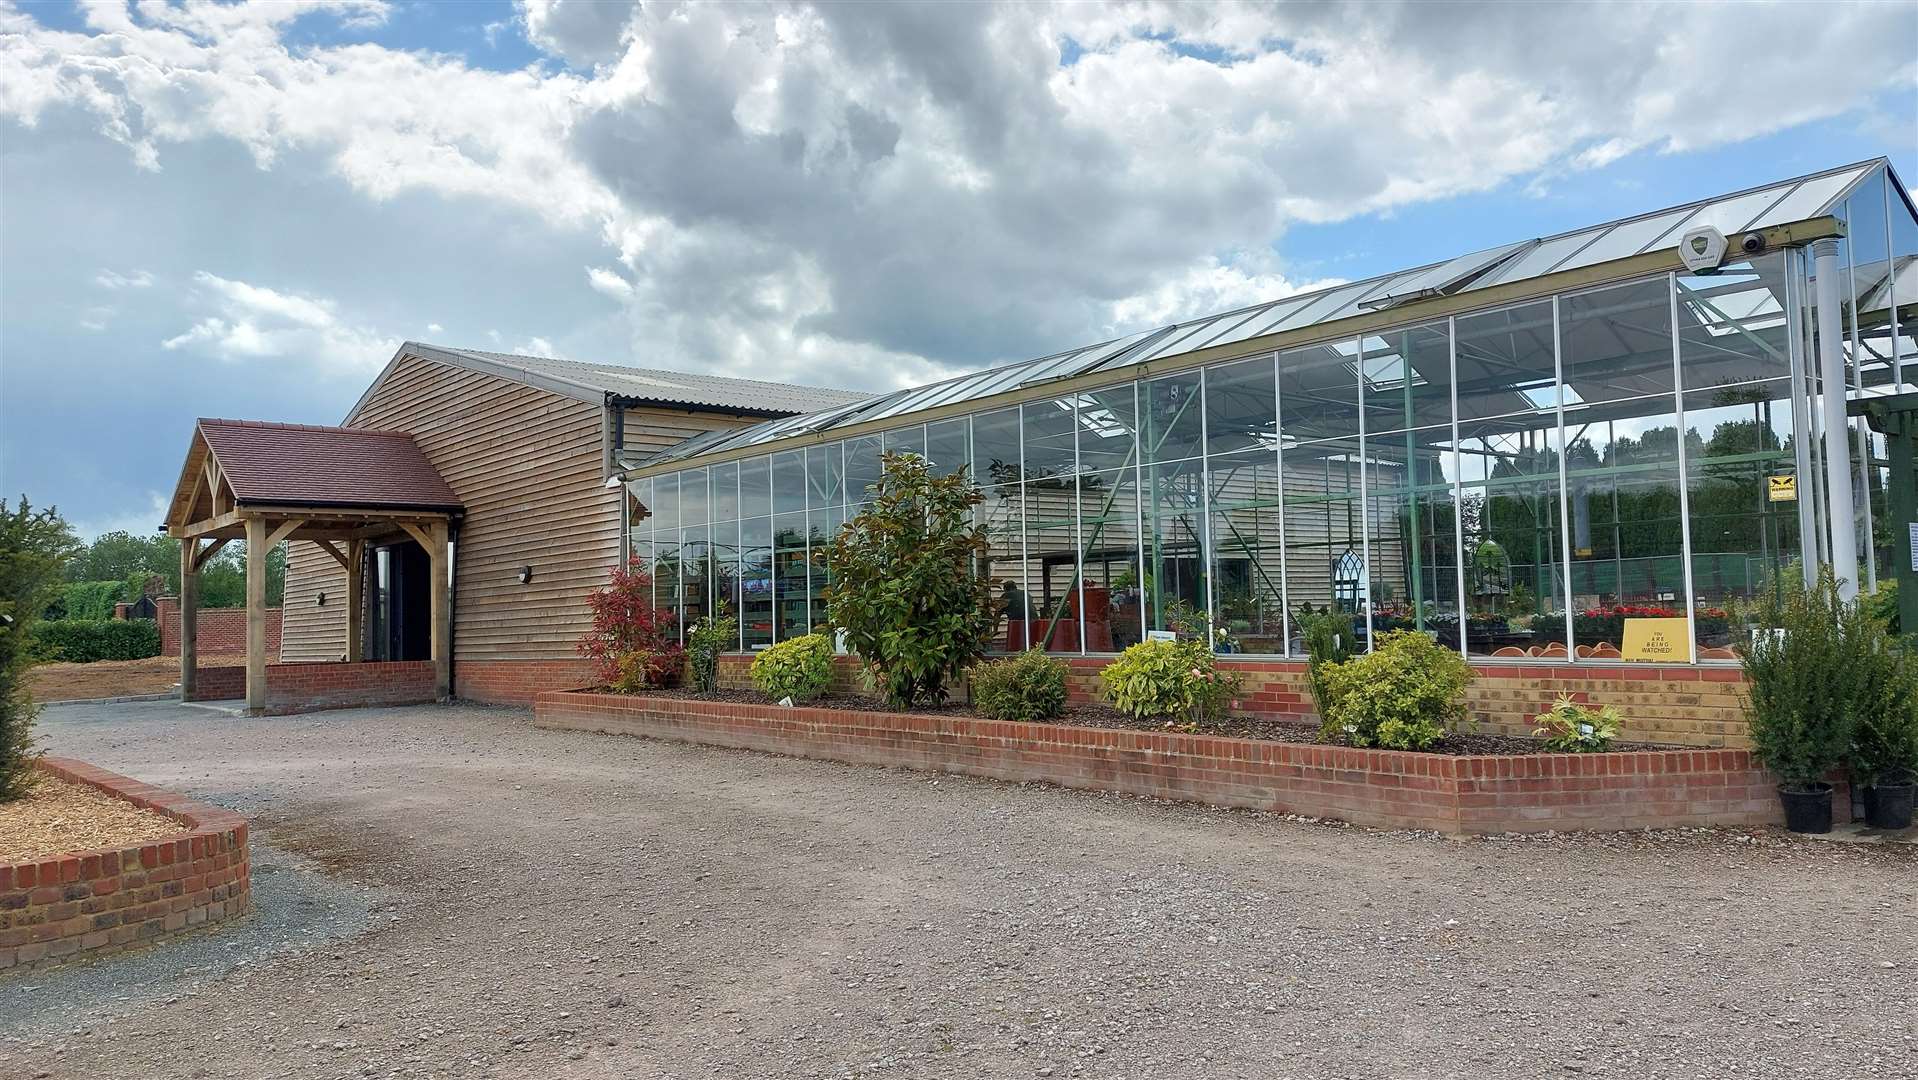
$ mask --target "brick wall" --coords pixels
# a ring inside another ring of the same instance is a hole
[[[454,696],[467,700],[486,703],[530,706],[538,692],[589,687],[599,682],[589,661],[581,659],[568,660],[459,660],[453,665]]]
[[[250,909],[250,889],[247,824],[239,815],[72,760],[43,757],[39,766],[55,776],[90,786],[178,820],[191,830],[179,836],[143,845],[79,852],[28,863],[0,864],[0,970],[36,968],[146,943],[176,932],[236,917]]]
[[[231,654],[244,654],[246,650],[246,613],[244,608],[203,609],[196,617],[197,634],[196,647],[200,655]],[[169,596],[158,597],[156,618],[161,636],[161,656],[180,656],[179,624],[180,616],[178,597]],[[282,639],[282,608],[266,608],[266,645],[269,658],[280,655]]]
[[[1452,833],[1766,824],[1781,816],[1774,781],[1743,751],[1672,750],[1659,752],[1473,757],[1357,749],[1197,735],[987,721],[969,718],[556,692],[537,697],[534,722],[540,726],[647,736],[831,760],[934,771],[1326,817],[1375,826],[1429,829]]]
[[[395,662],[267,664],[266,715],[282,715],[331,709],[418,704],[436,701],[435,673],[431,661],[399,661]],[[198,667],[194,700],[236,700],[245,698],[245,666]]]
[[[1624,740],[1712,748],[1747,748],[1749,741],[1739,702],[1743,677],[1737,668],[1716,666],[1479,665],[1466,693],[1467,712],[1483,733],[1530,735],[1535,715],[1547,710],[1560,693],[1590,704],[1616,704],[1625,717]],[[1221,666],[1239,673],[1244,681],[1241,711],[1317,724],[1303,662],[1224,659]],[[1096,657],[1061,657],[1067,665],[1069,698],[1076,701],[1099,701],[1099,673],[1111,659]],[[735,655],[721,658],[721,686],[750,689],[749,656]],[[857,690],[856,663],[849,657],[839,657],[836,666],[834,689]]]

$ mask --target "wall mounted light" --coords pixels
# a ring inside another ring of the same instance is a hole
[[[520,568],[517,575],[518,582],[523,585],[529,584],[533,578],[534,574],[533,568],[529,565]]]
[[[316,599],[316,606],[325,607],[327,597],[325,591],[317,592]]]

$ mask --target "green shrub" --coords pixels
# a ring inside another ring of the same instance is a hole
[[[1807,587],[1795,576],[1780,575],[1748,608],[1746,621],[1757,628],[1750,637],[1733,643],[1746,679],[1744,706],[1755,756],[1790,789],[1814,789],[1850,751],[1853,713],[1859,694],[1861,655],[1851,650],[1860,634],[1860,620],[1870,621],[1861,606],[1843,601],[1830,568],[1825,566],[1812,586]]]
[[[1000,721],[1041,721],[1055,718],[1063,713],[1067,694],[1067,669],[1065,664],[1037,648],[1015,656],[983,664],[973,670],[971,677],[973,704],[984,715]]]
[[[65,619],[41,622],[34,626],[30,635],[36,654],[43,659],[82,663],[110,660],[132,660],[160,655],[160,637],[156,622],[152,620],[93,620]]]
[[[723,612],[702,617],[688,633],[686,651],[694,690],[701,693],[713,693],[717,688],[717,665],[720,654],[739,645],[739,625],[737,619]]]
[[[1898,581],[1894,578],[1884,578],[1879,581],[1877,589],[1861,599],[1873,616],[1885,624],[1888,632],[1895,636],[1901,633],[1901,618],[1898,595]]]
[[[1303,605],[1298,616],[1303,640],[1308,656],[1308,686],[1323,727],[1330,712],[1330,700],[1323,675],[1329,666],[1346,662],[1352,655],[1355,638],[1352,617],[1330,611],[1314,612],[1309,603]]]
[[[40,775],[34,764],[38,755],[32,731],[37,709],[25,685],[25,673],[36,658],[30,635],[37,629],[38,616],[57,595],[63,565],[79,548],[70,528],[55,509],[34,510],[23,495],[12,507],[0,499],[0,803],[23,797]]]
[[[1119,710],[1138,719],[1176,719],[1199,727],[1222,720],[1236,703],[1241,681],[1236,675],[1218,670],[1214,656],[1203,640],[1151,641],[1136,643],[1105,667],[1101,674],[1103,695]]]
[[[64,620],[100,621],[111,619],[115,604],[126,599],[127,583],[123,581],[79,581],[66,583],[59,598],[49,609],[49,617]]]
[[[1418,631],[1396,631],[1377,636],[1373,653],[1326,666],[1324,677],[1331,701],[1323,729],[1334,740],[1356,746],[1421,751],[1441,740],[1450,726],[1465,718],[1464,693],[1473,673],[1459,654]]]
[[[1622,717],[1616,707],[1608,705],[1593,709],[1574,701],[1568,696],[1560,695],[1550,710],[1535,717],[1534,736],[1543,736],[1546,747],[1555,752],[1594,752],[1606,750],[1617,737],[1622,725]]]
[[[997,619],[988,579],[974,573],[974,563],[988,554],[987,529],[974,521],[973,509],[983,498],[963,472],[937,476],[923,457],[908,453],[882,454],[882,477],[870,490],[870,500],[834,537],[825,555],[831,582],[826,591],[829,624],[845,632],[847,645],[873,670],[889,704],[897,708],[946,700],[948,682],[956,682],[980,658]]]
[[[1846,646],[1852,657],[1853,703],[1851,710],[1852,727],[1846,763],[1854,783],[1869,785],[1905,782],[1918,773],[1918,660],[1899,647],[1874,596],[1860,598]]]
[[[759,653],[751,665],[751,678],[758,689],[775,702],[790,698],[795,704],[818,698],[829,688],[833,672],[833,648],[831,639],[822,632],[787,639]]]

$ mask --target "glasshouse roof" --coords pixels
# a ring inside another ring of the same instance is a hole
[[[1889,165],[1882,157],[1543,238],[1508,243],[1433,264],[1294,295],[1255,306],[1168,325],[1095,344],[745,428],[702,434],[645,459],[648,466],[749,447],[999,395],[1039,384],[1120,369],[1276,334],[1287,334],[1445,298],[1464,298],[1485,290],[1676,248],[1680,237],[1692,228],[1710,224],[1729,236],[1828,216],[1863,179]]]

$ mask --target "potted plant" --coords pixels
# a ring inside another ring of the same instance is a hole
[[[1914,658],[1898,648],[1881,613],[1868,602],[1858,604],[1855,649],[1856,699],[1848,764],[1852,782],[1860,787],[1867,825],[1875,828],[1898,830],[1911,827],[1918,785],[1918,670]]]
[[[1832,787],[1827,776],[1848,754],[1859,665],[1847,653],[1847,637],[1858,635],[1858,609],[1841,598],[1829,567],[1824,567],[1811,587],[1789,578],[1766,590],[1750,610],[1751,636],[1734,646],[1746,680],[1744,705],[1755,757],[1777,776],[1788,828],[1796,833],[1826,833],[1832,828]]]

